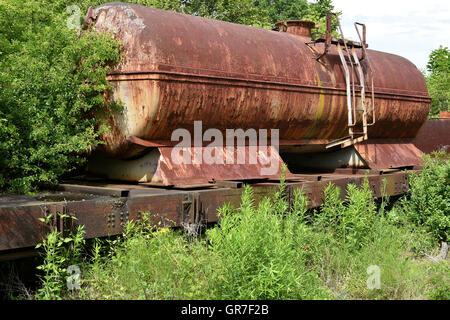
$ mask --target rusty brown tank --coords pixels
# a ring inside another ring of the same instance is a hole
[[[318,53],[324,51],[324,43],[311,43],[311,29],[315,23],[300,21],[279,22],[280,32],[214,20],[130,4],[116,2],[90,8],[85,19],[98,32],[111,31],[123,45],[124,57],[123,62],[110,71],[108,78],[113,87],[113,98],[124,103],[124,111],[109,118],[113,130],[102,138],[107,143],[96,150],[111,159],[135,159],[144,148],[174,146],[170,136],[175,129],[184,128],[192,132],[194,121],[202,121],[203,129],[216,128],[225,133],[225,129],[279,129],[280,151],[287,153],[302,153],[326,151],[325,146],[348,134],[348,118],[346,84],[344,68],[335,46],[330,47],[327,54],[317,60]],[[424,78],[419,70],[408,60],[399,56],[373,50],[366,50],[373,71],[375,111],[369,118],[376,117],[376,123],[368,129],[369,141],[388,141],[395,148],[395,142],[413,139],[427,118],[431,102]],[[360,60],[365,77],[369,72],[368,58]],[[377,147],[368,146],[363,153],[379,153]],[[356,85],[356,100],[360,99],[360,86]],[[364,55],[361,47],[355,51],[360,58]],[[358,85],[358,74],[355,69],[352,75]],[[388,167],[400,166],[402,160],[394,163]],[[411,153],[414,159],[417,150]]]
[[[314,52],[305,44],[311,41],[308,24],[296,25],[284,32],[278,32],[124,3],[108,3],[89,11],[86,19],[100,31],[111,31],[123,42],[125,55],[123,63],[110,72],[109,79],[114,87],[114,97],[123,101],[125,108],[123,113],[114,117],[112,135],[105,136],[106,144],[104,151],[112,157],[127,158],[134,156],[136,151],[126,137],[134,136],[150,141],[156,141],[160,144],[170,140],[172,131],[178,128],[192,129],[194,120],[203,120],[203,128],[217,128],[221,130],[228,128],[280,128],[280,145],[301,145],[327,142],[345,136],[347,128],[347,113],[344,71],[334,46],[323,60],[317,62]],[[430,100],[424,78],[419,70],[408,60],[399,56],[368,49],[375,75],[374,79],[376,112],[376,124],[369,128],[369,137],[374,139],[397,138],[413,138],[426,120],[430,105]],[[367,70],[366,61],[362,60],[362,69]],[[317,44],[316,49],[321,50],[323,44]]]

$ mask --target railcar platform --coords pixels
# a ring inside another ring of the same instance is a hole
[[[180,226],[184,224],[202,224],[218,222],[217,210],[225,203],[229,203],[237,207],[240,203],[244,183],[253,185],[256,203],[265,196],[272,196],[280,183],[276,180],[228,181],[216,181],[207,186],[189,189],[161,188],[135,184],[113,183],[100,180],[79,179],[65,181],[56,190],[38,193],[34,196],[8,195],[0,195],[0,260],[13,259],[34,251],[33,249],[53,227],[64,233],[70,231],[77,225],[84,225],[87,239],[117,235],[122,233],[125,223],[129,220],[137,219],[142,212],[150,212],[154,223],[170,226]],[[400,170],[372,171],[357,169],[337,169],[333,171],[320,173],[310,172],[292,175],[286,182],[286,195],[288,202],[292,203],[294,189],[300,188],[308,199],[310,208],[318,207],[322,202],[323,190],[330,182],[341,187],[341,197],[345,196],[345,186],[350,183],[361,185],[365,176],[367,176],[375,197],[382,197],[383,182],[385,178],[385,195],[394,196],[405,194],[409,189],[408,172]],[[38,220],[51,214],[55,217],[50,226]],[[59,219],[57,212],[76,217],[76,219]]]

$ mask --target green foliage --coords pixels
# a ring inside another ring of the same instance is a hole
[[[340,189],[330,184],[324,191],[324,203],[314,216],[313,226],[323,240],[325,245],[319,250],[314,263],[315,269],[321,278],[332,291],[335,298],[394,299],[437,298],[444,288],[448,287],[448,281],[442,272],[430,277],[429,272],[429,263],[419,263],[412,259],[425,250],[432,250],[436,245],[436,240],[432,241],[431,236],[421,226],[407,224],[404,220],[404,212],[398,212],[397,206],[392,210],[396,212],[386,212],[388,198],[383,198],[378,213],[367,178],[359,189],[353,184],[348,185],[345,200],[340,199]],[[371,290],[367,288],[367,268],[372,265],[380,268],[380,289]],[[444,267],[449,264],[444,260],[440,265]],[[392,219],[393,214],[396,218]]]
[[[439,48],[432,51],[429,57],[429,61],[427,65],[427,71],[426,80],[430,96],[433,100],[431,105],[430,116],[439,116],[439,111],[450,111],[450,107],[449,103],[450,99],[450,50],[446,47],[440,46]]]
[[[266,7],[259,5],[258,1],[250,0],[217,0],[215,1],[205,1],[210,6],[205,6],[203,1],[192,1],[193,5],[193,13],[197,14],[195,7],[196,3],[200,2],[200,7],[201,9],[198,13],[198,15],[219,20],[259,27],[268,28],[273,26],[273,23],[269,20],[268,11]]]
[[[129,223],[124,236],[112,243],[108,254],[101,256],[99,247],[95,247],[93,262],[84,266],[86,278],[81,297],[88,299],[312,299],[448,299],[448,260],[432,264],[422,256],[422,251],[437,252],[437,242],[425,228],[411,223],[400,205],[388,212],[386,203],[381,205],[382,210],[378,212],[367,178],[360,187],[349,185],[342,200],[340,188],[330,184],[324,191],[324,203],[312,216],[308,210],[308,201],[300,189],[294,189],[292,204],[287,203],[285,178],[282,174],[280,186],[271,198],[264,198],[256,204],[252,187],[246,186],[243,191],[241,204],[238,209],[226,204],[218,211],[220,223],[206,231],[206,238],[193,240],[185,234],[164,228],[155,229],[146,215],[139,221]],[[369,289],[367,283],[369,266],[378,266],[381,272],[379,289]],[[444,164],[436,159],[428,165],[438,171]],[[420,189],[413,187],[412,194]]]
[[[340,226],[340,237],[343,239],[350,249],[360,248],[367,245],[372,239],[370,231],[372,230],[375,219],[376,211],[376,206],[372,195],[372,191],[369,186],[368,179],[364,179],[363,186],[359,189],[353,184],[349,184],[347,188],[347,200],[348,204],[342,214],[342,218]]]
[[[428,292],[434,288],[441,288],[444,282],[442,278],[436,278],[434,284],[428,273],[429,262],[421,262],[414,253],[414,247],[416,234],[405,228],[396,227],[384,219],[378,216],[369,232],[372,240],[357,249],[349,248],[347,244],[335,238],[331,240],[329,245],[323,248],[319,259],[316,264],[317,272],[332,290],[334,297],[338,299],[422,299],[429,298]],[[377,266],[380,270],[380,289],[368,289],[367,284],[368,274],[366,269],[370,266]],[[442,261],[440,265],[447,265],[447,261]]]
[[[85,287],[80,296],[90,299],[206,299],[211,298],[212,289],[209,276],[213,274],[215,262],[208,253],[205,242],[190,242],[187,236],[163,227],[157,229],[150,225],[150,215],[144,214],[142,219],[136,222],[128,222],[123,238],[108,245],[110,250],[106,257],[100,255],[101,245],[97,243],[94,247],[91,265],[85,265]]]
[[[284,20],[301,20],[309,11],[309,3],[305,0],[290,1],[288,0],[263,0],[259,2],[259,6],[267,8],[268,14],[271,22],[273,23]]]
[[[428,269],[428,273],[430,276],[430,282],[432,286],[428,292],[429,297],[434,300],[450,300],[450,267],[449,263],[441,263],[430,266]]]
[[[35,247],[43,249],[43,263],[37,268],[43,272],[43,276],[41,276],[41,286],[36,295],[37,299],[47,300],[62,299],[64,291],[66,293],[66,284],[67,268],[72,265],[80,265],[82,261],[81,257],[83,246],[85,242],[84,237],[84,226],[78,226],[76,230],[67,236],[63,236],[58,230],[54,229],[46,235],[46,238]],[[54,217],[50,215],[45,218],[39,219],[48,226]],[[74,217],[58,213],[59,219],[75,219]]]
[[[425,227],[428,232],[432,233],[436,240],[448,241],[450,238],[450,162],[446,158],[445,153],[424,155],[425,162],[422,171],[418,174],[411,174],[410,179],[410,183],[411,193],[409,197],[405,197],[400,204],[402,210],[410,222],[419,227]]]
[[[66,25],[68,16],[65,10],[73,1],[62,1],[39,0],[27,1],[5,0],[0,3],[0,188],[15,192],[33,192],[38,184],[55,184],[60,176],[77,168],[83,163],[86,151],[99,143],[99,136],[104,130],[92,115],[94,111],[117,107],[105,102],[104,95],[110,88],[105,76],[110,65],[119,60],[119,45],[110,35],[85,32],[79,37],[76,30],[69,29]]]
[[[290,211],[285,211],[285,215],[280,214],[277,209],[283,205],[276,202],[286,202],[282,197],[264,198],[256,208],[253,202],[252,188],[246,185],[242,198],[242,204],[235,212],[228,207],[221,210],[221,218],[219,227],[207,231],[208,238],[211,243],[211,249],[218,260],[220,268],[216,272],[218,273],[217,294],[218,299],[318,299],[330,297],[315,273],[308,269],[307,265],[310,261],[309,247],[314,240],[314,233],[302,222],[302,216]],[[305,200],[299,198],[295,206],[297,210],[304,211]]]
[[[241,205],[236,209],[226,203],[219,211],[220,223],[206,231],[206,237],[194,239],[182,232],[167,228],[160,223],[155,227],[149,214],[142,214],[139,220],[127,223],[123,236],[105,242],[98,240],[93,244],[91,261],[80,260],[81,229],[67,240],[53,231],[44,242],[45,261],[40,268],[44,271],[43,287],[37,296],[41,298],[124,299],[380,299],[448,299],[448,260],[431,264],[421,252],[437,253],[436,238],[423,227],[412,222],[403,205],[397,205],[387,213],[387,205],[382,205],[383,210],[378,212],[367,178],[360,187],[349,185],[342,200],[340,189],[330,184],[324,191],[324,204],[312,215],[308,208],[308,201],[300,189],[294,189],[292,203],[287,202],[285,178],[282,174],[280,186],[273,196],[264,198],[256,204],[252,187],[246,186],[243,191]],[[81,264],[83,272],[82,289],[77,293],[64,290],[62,281],[68,262]],[[380,273],[380,289],[369,289],[367,283],[369,266],[378,266]],[[430,177],[447,165],[436,157],[427,161],[429,171],[423,179],[435,180]],[[413,181],[412,194],[421,199],[423,185]],[[434,202],[424,201],[434,207]]]
[[[323,203],[319,211],[315,210],[314,220],[314,224],[316,228],[320,231],[324,232],[328,232],[332,234],[337,234],[342,212],[345,210],[343,202],[340,198],[341,189],[337,187],[332,184],[328,184],[324,191]]]
[[[446,73],[450,72],[450,52],[448,48],[446,47],[441,46],[437,49],[432,51],[429,57],[429,61],[427,64],[427,70],[432,73]]]
[[[91,299],[255,299],[325,298],[330,297],[317,275],[306,267],[311,258],[308,249],[314,239],[313,233],[303,224],[302,216],[292,212],[285,216],[276,211],[283,206],[273,202],[286,200],[265,198],[256,209],[251,188],[247,186],[243,192],[241,207],[234,209],[227,205],[220,209],[221,224],[207,232],[207,239],[198,239],[193,241],[187,236],[166,228],[156,229],[149,224],[150,219],[144,218],[135,223],[128,223],[124,236],[120,241],[115,243],[106,258],[100,258],[98,245],[94,247],[95,257],[87,268],[85,285],[82,296]],[[300,212],[305,212],[307,201],[298,192],[294,207]]]
[[[358,249],[365,245],[371,240],[370,235],[370,230],[372,229],[376,213],[376,207],[369,184],[365,178],[361,189],[352,183],[347,186],[347,193],[345,202],[340,199],[340,188],[330,184],[324,189],[324,203],[319,211],[316,212],[314,223],[319,230],[329,232],[340,241],[341,241],[351,250]]]

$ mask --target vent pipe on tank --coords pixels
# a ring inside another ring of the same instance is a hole
[[[275,26],[279,31],[280,32],[285,32],[296,35],[301,36],[307,37],[311,37],[311,29],[313,28],[317,28],[316,24],[314,22],[305,20],[289,20],[287,21],[281,21],[276,23]]]

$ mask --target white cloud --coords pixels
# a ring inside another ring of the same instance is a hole
[[[450,0],[378,0],[374,1],[364,0],[333,0],[336,11],[342,11],[341,22],[345,37],[356,40],[357,36],[353,25],[355,21],[365,23],[367,28],[367,41],[371,49],[397,54],[411,60],[419,69],[424,69],[431,51],[441,45],[449,47],[450,31]]]

